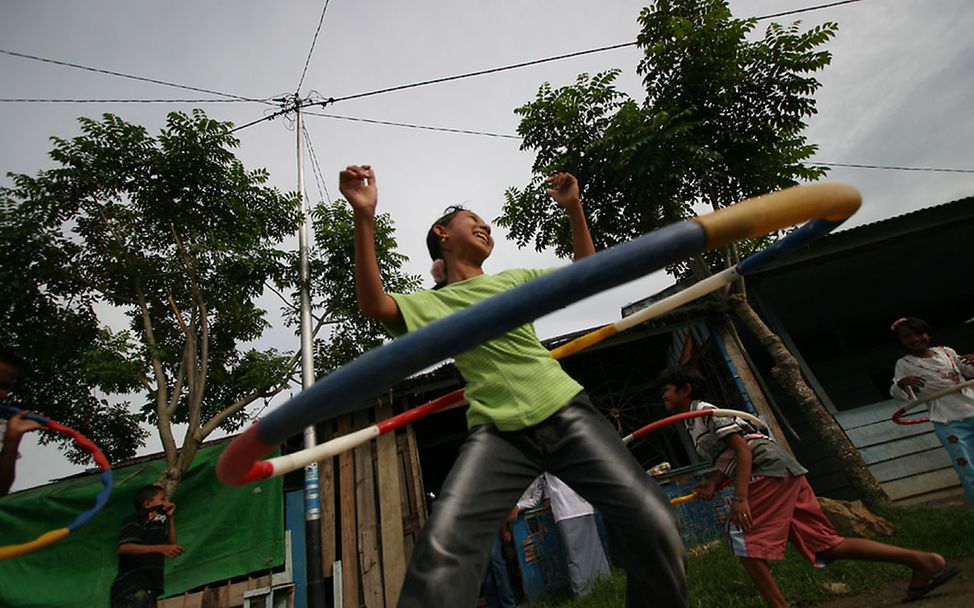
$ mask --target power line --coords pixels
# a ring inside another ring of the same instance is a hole
[[[319,195],[319,200],[325,198],[330,205],[332,202],[325,183],[325,179],[316,155],[309,132],[306,126],[302,124],[303,129],[311,161],[312,169]]]
[[[810,161],[811,164],[832,167],[853,168],[866,169],[929,172],[965,173],[966,174],[974,173],[974,169],[964,169],[931,167],[915,167],[899,166],[877,165],[862,164],[842,163],[834,163],[814,161]]]
[[[304,114],[342,120],[358,122],[423,130],[446,132],[460,134],[478,135],[498,138],[515,139],[523,139],[519,136],[492,132],[431,126],[397,122],[354,117],[308,111]]]
[[[343,120],[424,130],[512,139],[522,139],[521,136],[473,130],[440,127],[369,119],[329,114],[308,111],[304,114]],[[822,166],[879,170],[894,170],[907,171],[961,173],[967,174],[974,173],[974,169],[965,169],[934,167],[914,167],[902,166],[823,162],[824,161],[810,161],[810,164]]]
[[[299,93],[307,72],[308,67],[322,26],[324,17],[329,4],[330,0],[326,0],[323,7],[310,49],[297,87],[296,86],[295,94]]]
[[[475,71],[451,76],[432,79],[404,85],[400,85],[347,96],[329,98],[319,102],[298,103],[295,107],[303,108],[318,105],[324,107],[333,103],[372,96],[392,92],[501,72],[592,54],[609,51],[636,45],[637,40],[580,51],[488,69]],[[332,118],[428,130],[452,132],[507,138],[517,138],[517,136],[464,130],[460,129],[449,129],[348,117],[307,112],[307,114],[323,116]],[[863,1],[864,0],[843,0],[841,1],[812,6],[785,12],[754,17],[755,20],[764,20],[780,16],[809,12],[831,7]],[[238,130],[275,117],[278,113],[233,129]],[[309,50],[309,57],[305,67],[305,73],[311,54]],[[323,9],[321,20],[325,16]],[[310,50],[314,50],[314,41]],[[302,73],[302,84],[305,77]],[[327,9],[327,0],[324,9]],[[318,33],[316,30],[315,41]]]
[[[230,129],[229,133],[236,132],[263,122],[272,120],[283,114],[289,112],[293,108],[284,108],[261,118],[239,126]]]
[[[638,41],[632,41],[534,60],[493,68],[433,79],[356,94],[328,99],[323,105],[398,91],[424,86],[501,72],[592,54],[609,51],[636,45]],[[860,2],[865,0],[845,0],[836,2],[797,9],[790,11],[754,17],[758,21],[788,15],[809,12],[851,3]]]
[[[490,132],[471,130],[439,127],[360,118],[314,112],[309,111],[304,114],[343,120],[416,129],[463,134],[486,136],[511,139],[524,139],[519,136]],[[822,166],[880,170],[891,170],[929,172],[963,173],[967,174],[974,173],[974,169],[965,169],[934,167],[916,167],[881,165],[821,162],[812,160],[810,164]]]
[[[94,72],[145,82],[187,90],[211,94],[249,102],[270,103],[265,99],[250,98],[208,89],[164,81],[156,79],[138,76],[115,71],[92,67],[74,63],[46,58],[8,50],[0,49],[0,53],[16,57],[22,58]]]
[[[622,43],[535,60],[518,63],[500,67],[482,70],[451,76],[432,79],[410,84],[402,85],[346,96],[326,100],[322,105],[377,95],[385,93],[404,90],[424,86],[463,79],[500,72],[536,65],[600,52],[622,48],[635,45],[635,42]]]
[[[637,41],[633,41],[498,67],[392,87],[326,100],[322,105],[434,84],[527,67],[560,60],[637,45]],[[47,63],[182,89],[206,93],[241,101],[261,103],[273,105],[268,99],[251,98],[204,88],[191,86],[58,60],[8,50],[0,49],[1,54]],[[196,99],[178,100],[153,99],[149,100],[102,99],[43,99],[0,99],[1,103],[219,103],[219,100]],[[840,1],[755,17],[754,20],[763,20],[861,2],[865,0],[843,0]],[[302,73],[298,86],[298,92],[303,83],[330,0],[326,0],[319,21]]]
[[[753,18],[758,21],[796,14],[814,11],[838,6],[843,5],[857,3],[865,0],[844,0],[835,2],[809,7],[787,11],[766,15]]]
[[[40,98],[0,98],[0,103],[256,103],[258,100],[232,99],[166,99],[162,98],[146,99],[127,98],[111,99],[76,99]]]

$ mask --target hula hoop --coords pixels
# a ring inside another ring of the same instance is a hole
[[[698,499],[698,493],[695,491],[689,494],[674,498],[670,500],[670,503],[675,506]],[[722,489],[730,485],[732,480],[727,479],[718,486],[718,490]]]
[[[682,420],[708,416],[731,417],[742,418],[755,423],[763,428],[767,428],[766,422],[747,412],[728,409],[715,408],[683,412],[661,419],[643,427],[624,437],[623,441],[626,445],[634,440],[662,427],[671,425]],[[697,491],[671,499],[670,503],[675,506],[697,499]],[[724,488],[732,481],[728,479],[721,483],[717,490]]]
[[[802,236],[789,242],[796,247],[835,228],[856,211],[862,199],[854,188],[839,184],[816,184],[796,187],[738,203],[708,215],[681,222],[608,249],[457,312],[369,352],[318,381],[236,437],[221,454],[217,464],[218,477],[226,484],[239,485],[263,478],[269,467],[257,463],[288,437],[311,425],[359,409],[362,403],[382,393],[404,377],[463,352],[519,326],[589,296],[636,279],[706,249],[719,247],[740,239],[764,235],[807,220],[814,220],[788,237]],[[602,339],[619,331],[614,331],[596,330]]]
[[[91,454],[95,462],[102,469],[101,480],[103,488],[96,497],[94,507],[81,513],[67,527],[51,530],[26,543],[0,546],[0,559],[12,558],[32,552],[59,541],[90,521],[107,503],[112,489],[112,474],[110,465],[107,459],[96,445],[78,432],[54,420],[35,414],[28,414],[26,418],[40,423],[50,430],[71,438],[80,447]],[[22,410],[8,406],[0,406],[0,413],[11,416],[19,414]]]
[[[660,428],[674,424],[679,421],[701,417],[711,416],[743,418],[758,425],[763,428],[767,428],[766,423],[755,415],[746,412],[729,409],[722,409],[718,408],[712,409],[707,409],[688,411],[675,414],[649,424],[631,433],[623,438],[623,443],[628,444],[634,440]]]
[[[242,483],[245,484],[283,475],[308,465],[337,455],[367,442],[381,435],[399,428],[433,413],[461,405],[467,403],[463,397],[463,389],[459,389],[413,409],[360,430],[335,438],[313,447],[289,454],[257,462],[253,465]]]
[[[931,421],[928,417],[904,419],[908,411],[944,396],[970,387],[974,387],[974,380],[969,380],[930,394],[920,399],[911,400],[909,404],[899,409],[893,414],[891,418],[894,423],[904,425],[919,424]],[[912,387],[908,387],[910,395],[913,395]]]

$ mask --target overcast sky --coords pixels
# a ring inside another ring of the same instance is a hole
[[[821,148],[814,160],[838,163],[974,169],[974,123],[970,110],[974,92],[974,7],[969,0],[869,0],[777,20],[786,23],[799,18],[807,27],[827,20],[839,23],[839,36],[828,45],[833,63],[820,77],[819,114],[811,120],[808,137]],[[130,0],[73,2],[0,0],[0,49],[264,100],[295,92],[321,12],[322,0],[273,3],[248,0],[144,2]],[[463,2],[331,0],[300,94],[337,97],[635,40],[640,2],[575,0]],[[337,172],[347,164],[371,163],[377,171],[380,210],[392,214],[410,272],[429,276],[423,237],[430,222],[448,204],[463,203],[489,219],[499,215],[505,188],[527,183],[533,158],[513,139],[437,132],[309,116],[306,123],[332,198],[338,195]],[[343,116],[514,135],[518,121],[512,109],[532,100],[541,83],[570,84],[579,73],[621,68],[619,87],[641,101],[641,85],[633,72],[641,54],[632,47],[506,72],[334,104],[322,111]],[[157,134],[168,112],[203,107],[212,118],[244,124],[264,116],[269,107],[255,103],[183,104],[84,104],[0,103],[0,171],[32,174],[49,166],[50,136],[71,137],[79,133],[77,117],[112,112]],[[0,54],[0,98],[217,98],[208,95]],[[852,184],[862,191],[865,205],[850,225],[875,221],[974,194],[974,174],[835,168],[827,179]],[[241,130],[239,156],[248,168],[267,167],[273,186],[292,191],[296,183],[294,127],[280,118]],[[539,320],[538,332],[544,338],[616,320],[621,306],[666,287],[670,280],[660,273]],[[54,449],[24,444],[16,490],[74,471]],[[521,250],[500,238],[486,271],[559,264],[552,255]],[[741,0],[730,3],[736,17],[756,16],[825,3],[821,1]],[[274,328],[258,346],[298,347],[288,329]],[[309,197],[319,198],[309,165],[306,180]],[[157,439],[146,450],[158,450]]]

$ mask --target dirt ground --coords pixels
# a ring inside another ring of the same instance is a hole
[[[974,557],[969,557],[955,563],[962,569],[960,574],[922,599],[906,605],[918,608],[965,608],[974,606]],[[905,594],[906,581],[886,583],[868,593],[843,598],[815,604],[815,608],[876,608],[894,606],[899,606]]]

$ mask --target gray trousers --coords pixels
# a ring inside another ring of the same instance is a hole
[[[596,411],[583,392],[539,425],[505,433],[488,424],[473,428],[464,444],[414,548],[398,604],[402,608],[473,608],[486,570],[489,550],[498,529],[527,486],[544,470],[556,475],[601,512],[619,545],[615,548],[627,573],[627,607],[687,607],[687,563],[672,507],[661,489],[633,458],[607,420]]]
[[[572,590],[577,595],[587,593],[596,579],[610,575],[610,568],[604,552],[595,515],[590,514],[557,521],[557,525],[565,548],[569,578]]]

